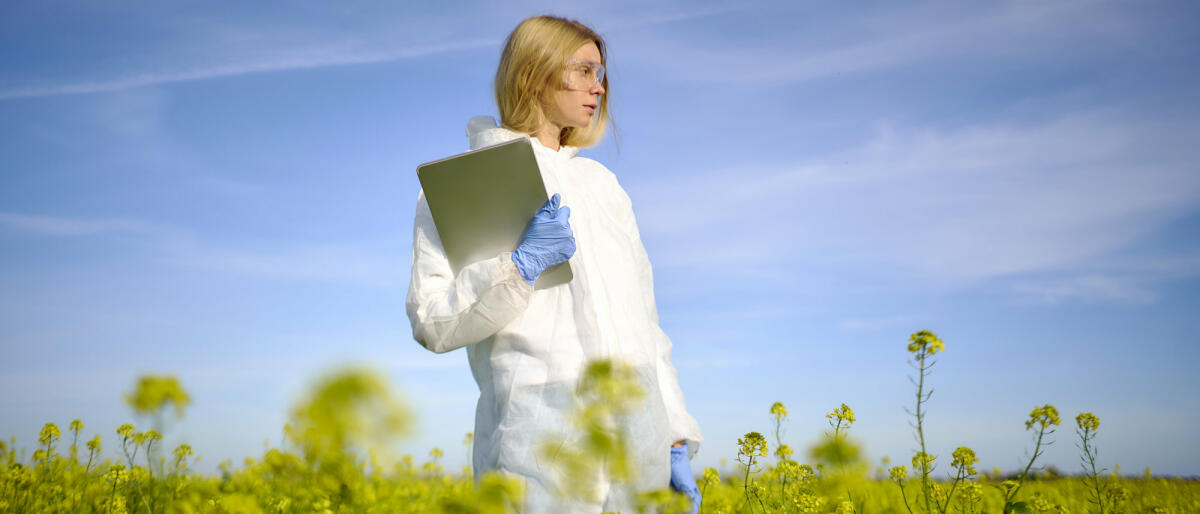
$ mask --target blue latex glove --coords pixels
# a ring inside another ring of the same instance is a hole
[[[556,193],[536,212],[529,227],[517,249],[512,254],[512,259],[526,282],[533,285],[544,270],[569,259],[576,249],[573,233],[568,222],[570,207],[559,207],[560,195]]]
[[[690,466],[687,443],[682,446],[671,448],[671,471],[670,486],[677,491],[687,495],[692,505],[692,514],[696,513],[700,506],[702,498]]]

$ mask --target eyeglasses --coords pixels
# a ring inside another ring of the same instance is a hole
[[[605,72],[605,68],[603,64],[595,61],[588,61],[577,59],[569,59],[567,62],[564,81],[569,89],[576,90],[589,90],[604,79]]]

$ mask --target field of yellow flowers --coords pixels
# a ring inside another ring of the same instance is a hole
[[[287,444],[246,460],[238,470],[225,462],[218,477],[190,471],[194,450],[184,443],[166,452],[161,431],[169,406],[180,416],[191,401],[178,380],[169,376],[145,376],[125,399],[137,414],[147,416],[155,428],[140,431],[129,423],[115,429],[116,458],[104,457],[103,437],[97,434],[79,446],[83,422],[70,421],[65,436],[55,423],[46,423],[28,460],[14,437],[0,446],[0,513],[51,512],[76,513],[356,513],[395,512],[500,513],[521,511],[521,483],[500,474],[487,474],[476,484],[468,467],[451,473],[441,465],[442,451],[435,447],[419,465],[411,455],[393,456],[383,450],[412,427],[413,414],[398,401],[384,379],[366,370],[343,370],[320,379],[306,400],[293,407],[289,424],[284,427]],[[919,447],[908,464],[871,469],[847,436],[855,421],[854,411],[844,403],[827,414],[831,430],[801,458],[779,438],[789,411],[778,401],[768,408],[774,423],[774,440],[753,431],[738,440],[738,473],[725,476],[708,467],[697,480],[703,495],[700,513],[1122,513],[1200,513],[1200,483],[1182,479],[1130,478],[1097,466],[1097,442],[1100,420],[1091,413],[1079,413],[1074,420],[1083,473],[1069,479],[1038,472],[1036,462],[1063,422],[1054,405],[1035,406],[1024,425],[1031,437],[1030,459],[1020,473],[1010,477],[978,472],[976,452],[966,447],[955,449],[945,467],[945,457],[927,453],[924,430],[929,394],[927,385],[934,356],[946,347],[934,333],[920,330],[907,340],[916,384],[912,413]],[[620,420],[642,397],[622,363],[601,361],[590,364],[577,389],[581,404],[574,425],[588,433],[577,453],[558,463],[563,476],[588,476],[595,466],[605,466],[607,476],[630,481]],[[686,497],[663,490],[640,495],[637,507],[643,512],[692,512]],[[563,488],[564,495],[590,495],[586,488]]]

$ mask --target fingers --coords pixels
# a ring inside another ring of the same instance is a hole
[[[551,204],[552,209],[558,209],[560,204],[560,193],[554,193],[548,202]]]
[[[568,221],[570,213],[570,207],[565,206],[560,208],[555,216],[555,220],[565,227],[568,226]]]

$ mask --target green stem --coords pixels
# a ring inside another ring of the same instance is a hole
[[[963,478],[960,470],[959,476],[955,478],[955,479],[946,497],[946,501],[944,505],[940,507],[941,512],[945,514],[952,500],[954,491]]]
[[[1035,448],[1030,461],[1020,475],[1017,487],[1013,491],[1011,495],[1012,500],[1016,498],[1017,494],[1021,489],[1030,469],[1038,456],[1041,444],[1045,432],[1045,428],[1043,425],[1039,430],[1037,439],[1035,443]]]
[[[1095,461],[1094,448],[1089,447],[1089,430],[1085,428],[1083,436],[1083,450],[1088,459],[1091,470],[1093,484],[1093,490],[1095,491],[1100,514],[1104,514],[1105,508],[1102,488],[1100,485],[1100,478],[1095,466]]]
[[[747,501],[747,505],[753,513],[750,501],[749,478],[750,470],[754,462],[753,456],[750,456],[748,460],[749,464],[746,465],[746,471],[744,479],[744,494]]]
[[[921,352],[919,356],[919,378],[916,409],[917,427],[921,451],[923,457],[920,463],[921,467],[921,473],[922,487],[926,512],[932,512],[930,508],[930,495],[929,472],[928,465],[926,464],[928,456],[923,429],[923,416],[921,411],[921,407],[923,402],[923,385],[926,372],[925,360],[926,358],[925,352]]]
[[[117,487],[117,478],[114,478],[112,491],[110,495],[110,499],[107,506],[108,506],[107,512],[111,513],[112,509],[112,505],[115,500],[115,494]]]
[[[152,477],[153,475],[152,449],[153,441],[151,438],[147,442],[146,452],[145,455],[147,462],[148,466],[148,470],[151,474]]]
[[[45,468],[48,474],[50,470],[49,468],[50,466],[51,450],[51,444],[48,442],[46,446],[46,453],[44,459]]]
[[[902,494],[902,498],[907,511],[911,514],[914,514],[907,500],[906,493],[901,480],[897,480],[897,483],[901,490]]]

